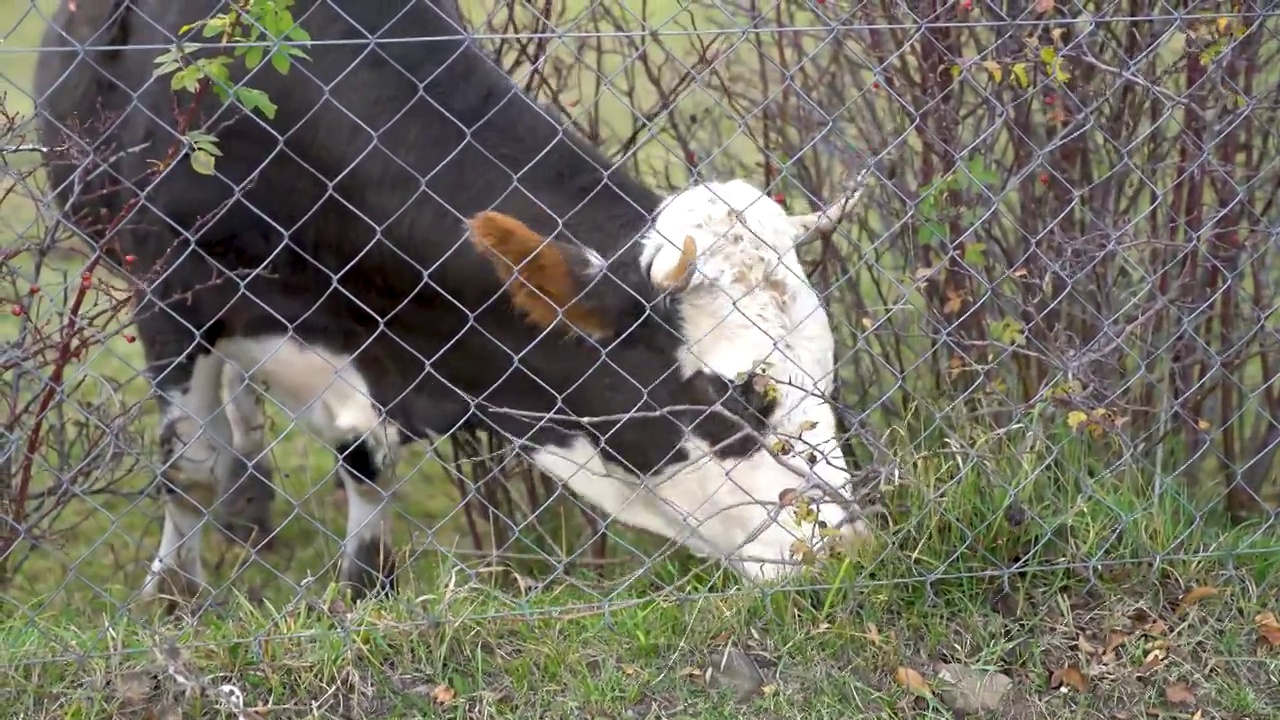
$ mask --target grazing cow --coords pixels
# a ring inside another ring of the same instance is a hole
[[[63,0],[45,38],[35,77],[43,142],[52,147],[73,138],[74,153],[46,156],[57,198],[79,228],[113,257],[131,253],[134,272],[147,278],[136,299],[135,321],[161,408],[165,526],[143,595],[189,598],[201,588],[200,529],[217,489],[249,472],[222,401],[224,363],[241,372],[337,453],[349,504],[341,576],[358,593],[391,588],[384,478],[403,443],[443,437],[461,427],[503,433],[547,473],[619,522],[679,541],[700,556],[721,560],[750,581],[782,577],[798,566],[795,541],[869,533],[851,502],[829,394],[833,379],[833,334],[819,297],[805,278],[794,248],[808,237],[831,232],[857,193],[816,214],[793,216],[745,181],[698,184],[663,199],[631,177],[525,95],[466,35],[449,0],[298,0],[293,13],[316,42],[285,76],[265,64],[233,77],[267,93],[278,108],[272,121],[203,95],[199,123],[220,139],[216,176],[199,175],[184,159],[158,167],[177,138],[187,94],[175,96],[168,77],[153,78],[158,47],[171,45],[180,27],[218,11],[217,0]],[[785,511],[791,489],[823,490],[813,517]],[[139,192],[141,200],[110,239],[84,218],[119,214]]]

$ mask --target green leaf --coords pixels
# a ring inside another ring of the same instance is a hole
[[[245,108],[251,111],[255,109],[259,110],[267,119],[274,119],[277,108],[277,106],[270,101],[267,94],[260,90],[252,88],[240,88],[236,90],[236,97]]]
[[[197,90],[200,77],[200,69],[196,66],[189,66],[175,73],[171,79],[171,89],[175,91],[183,89],[193,93]]]
[[[287,75],[290,67],[290,61],[288,55],[283,52],[276,52],[271,57],[271,62],[274,68],[282,75]]]
[[[190,162],[193,169],[198,173],[206,175],[211,175],[214,173],[215,159],[213,155],[202,150],[196,150],[191,155]]]
[[[933,221],[928,221],[923,224],[922,231],[922,238],[924,242],[941,242],[946,240],[947,236],[947,229],[945,225],[939,222]]]
[[[246,50],[244,61],[246,68],[251,70],[257,67],[261,62],[265,52],[265,47],[260,46],[251,46]]]
[[[997,183],[1000,179],[999,174],[994,171],[987,168],[984,163],[984,158],[980,156],[973,156],[968,164],[968,170],[973,179],[979,183],[985,185],[992,185]]]
[[[973,268],[979,268],[985,263],[985,244],[977,242],[966,244],[963,257],[965,264]]]
[[[153,71],[153,77],[158,77],[181,68],[181,63],[177,60],[170,60]]]

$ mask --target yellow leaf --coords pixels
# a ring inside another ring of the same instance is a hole
[[[1211,425],[1208,421],[1204,419],[1197,420],[1197,427],[1202,431],[1207,431],[1211,429]]]
[[[899,666],[895,672],[894,677],[894,681],[899,685],[914,694],[923,697],[931,697],[931,692],[927,683],[919,672],[911,668],[904,666]]]
[[[456,693],[450,686],[443,684],[435,686],[431,693],[432,699],[437,703],[443,705],[450,703],[456,697]]]
[[[795,540],[791,546],[791,557],[800,559],[802,563],[807,565],[813,563],[816,559],[816,555],[813,550],[808,544],[801,540]]]
[[[1205,599],[1218,596],[1218,590],[1211,586],[1198,586],[1186,593],[1181,600],[1177,611],[1182,612]]]
[[[1059,27],[1051,30],[1050,33],[1051,36],[1055,45],[1061,45],[1062,41],[1061,39],[1063,34],[1065,33],[1065,28]]]
[[[1025,63],[1016,63],[1011,66],[1011,71],[1014,78],[1019,86],[1025,89],[1029,87],[1029,79]]]
[[[873,326],[873,320],[869,317],[864,316],[862,319],[862,325],[867,329],[871,329]]]
[[[1218,18],[1216,22],[1218,33],[1225,34],[1231,26],[1231,22],[1230,18],[1224,16]]]
[[[1165,651],[1161,649],[1153,649],[1144,659],[1144,661],[1136,671],[1137,675],[1147,675],[1160,667],[1166,655]]]
[[[797,434],[802,435],[806,432],[813,430],[817,427],[817,422],[812,420],[805,420],[799,425]]]
[[[1280,621],[1278,621],[1274,613],[1267,611],[1259,614],[1255,618],[1255,624],[1258,630],[1261,641],[1262,640],[1272,647],[1280,647]]]
[[[982,63],[983,67],[987,70],[997,84],[1001,82],[1003,77],[1003,70],[999,63],[989,60]]]
[[[1083,423],[1088,420],[1088,415],[1082,411],[1078,410],[1075,410],[1068,413],[1066,421],[1070,429],[1074,431]]]
[[[1051,47],[1045,47],[1041,48],[1040,53],[1040,57],[1043,63],[1050,66],[1057,58],[1057,52]]]

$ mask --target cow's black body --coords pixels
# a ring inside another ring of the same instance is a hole
[[[657,206],[658,198],[529,100],[457,30],[452,18],[432,4],[413,0],[303,2],[294,11],[314,40],[352,43],[312,47],[285,77],[265,63],[246,79],[279,106],[273,123],[236,113],[209,94],[201,110],[222,151],[215,177],[199,175],[182,158],[145,189],[143,205],[116,240],[142,273],[165,257],[166,267],[140,298],[137,322],[158,383],[183,363],[173,363],[199,339],[206,345],[227,334],[293,333],[355,357],[380,402],[408,431],[448,433],[469,416],[472,396],[515,409],[556,412],[560,399],[577,416],[608,416],[638,408],[698,404],[724,388],[694,387],[674,376],[675,319],[645,278],[631,243]],[[167,78],[153,79],[155,49],[130,49],[172,43],[169,33],[218,9],[218,2],[79,0],[77,14],[110,8],[109,20],[88,45],[115,44],[115,49],[44,55],[37,80],[43,135],[53,145],[65,128],[113,122],[108,144],[93,151],[98,158],[132,147],[78,194],[111,216],[133,195],[128,189],[102,196],[100,187],[138,178],[175,143],[175,101]],[[487,208],[513,215],[547,237],[574,238],[610,260],[609,271],[588,291],[591,302],[612,320],[620,338],[613,349],[529,327],[506,304],[491,266],[465,243],[465,218]],[[683,430],[668,419],[636,419],[614,430],[607,448],[642,474],[672,460]],[[60,200],[69,202],[73,165],[52,163]],[[533,429],[528,420],[492,414],[484,418],[521,437]],[[54,24],[47,33],[46,46],[72,46]],[[364,37],[415,39],[371,46]]]
[[[244,82],[267,93],[279,110],[271,123],[205,95],[197,123],[218,137],[217,176],[200,175],[183,156],[156,177],[146,173],[171,150],[189,93],[172,93],[168,76],[153,78],[154,60],[181,26],[222,10],[216,0],[78,0],[73,12],[65,1],[47,33],[35,80],[43,141],[52,147],[66,142],[68,132],[95,146],[48,159],[57,196],[86,234],[114,254],[137,256],[128,271],[149,278],[138,295],[136,321],[157,390],[179,389],[190,382],[192,361],[225,337],[293,333],[307,342],[352,356],[379,404],[409,435],[446,434],[464,425],[494,428],[537,445],[557,442],[564,428],[582,429],[581,422],[544,422],[475,406],[473,400],[522,411],[614,419],[591,425],[604,457],[642,475],[685,458],[680,446],[688,425],[714,445],[742,430],[738,421],[699,412],[615,419],[636,411],[716,403],[729,396],[735,415],[760,423],[756,398],[744,396],[723,379],[702,373],[683,380],[675,370],[679,343],[675,306],[654,289],[632,244],[658,206],[660,197],[620,170],[524,95],[461,32],[445,0],[299,0],[293,12],[315,41],[342,43],[311,46],[286,77],[264,62]],[[517,218],[544,236],[583,244],[607,259],[609,268],[586,292],[586,303],[616,331],[606,342],[531,326],[513,311],[488,260],[466,243],[466,218],[489,208]],[[137,188],[143,199],[121,230],[106,240],[93,228],[122,211]],[[740,437],[722,451],[738,455],[757,448],[757,440]]]

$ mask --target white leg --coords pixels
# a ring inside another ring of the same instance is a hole
[[[366,379],[360,375],[350,357],[298,342],[297,338],[276,336],[259,338],[230,340],[218,346],[259,385],[265,383],[270,398],[340,455],[339,471],[347,497],[348,527],[344,543],[342,577],[358,596],[375,589],[391,589],[395,568],[389,545],[390,534],[388,506],[390,496],[378,483],[383,474],[394,465],[400,442],[398,430],[384,419],[372,399]]]
[[[376,485],[354,475],[340,468],[347,495],[348,518],[343,550],[341,577],[359,597],[366,593],[393,589],[396,566],[390,542],[391,533],[389,507],[390,497]]]
[[[245,474],[225,478],[223,486],[219,488],[221,498],[215,515],[220,529],[229,536],[252,546],[269,542],[273,529],[270,518],[272,502],[275,496],[274,472],[265,450],[265,414],[260,406],[259,388],[252,384],[246,373],[232,363],[224,362],[222,376],[222,395],[236,453],[247,462]]]
[[[171,390],[156,388],[167,396],[161,436],[166,467],[163,471],[165,520],[161,544],[143,588],[143,598],[148,599],[165,596],[181,601],[193,598],[205,583],[200,554],[204,518],[216,495],[219,479],[234,472],[235,458],[230,449],[232,433],[220,399],[221,359],[206,354],[195,358],[187,385]]]

